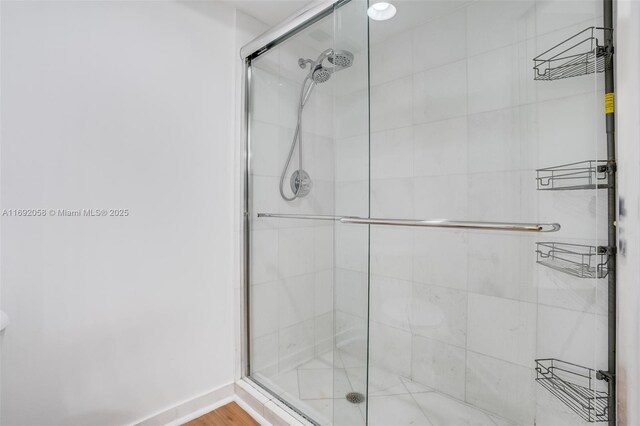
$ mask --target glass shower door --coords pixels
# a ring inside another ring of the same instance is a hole
[[[389,21],[368,21],[366,0],[344,2],[250,61],[249,168],[249,347],[250,377],[286,404],[318,424],[349,425],[576,425],[605,419],[606,383],[595,375],[597,370],[607,370],[607,246],[606,146],[603,109],[602,51],[585,49],[576,61],[555,66],[546,56],[565,40],[578,50],[602,40],[600,1],[397,1],[398,15]]]
[[[325,425],[364,425],[366,421],[368,292],[368,230],[366,226],[352,227],[340,223],[338,219],[345,215],[368,217],[368,63],[366,1],[353,0],[332,10],[250,61],[249,70],[249,260],[248,277],[249,377],[287,405],[314,423]]]
[[[334,33],[336,49],[352,52],[355,57],[351,69],[336,77],[334,85],[335,187],[335,210],[338,217],[369,217],[369,92],[368,77],[369,63],[367,15],[367,0],[353,0],[334,8]],[[367,407],[369,297],[369,230],[366,225],[355,225],[336,222],[334,229],[335,267],[334,313],[335,329],[334,361],[336,366],[334,379],[333,424],[337,426],[366,425]]]
[[[607,317],[606,256],[597,253],[607,240],[606,191],[593,185],[597,160],[606,159],[602,75],[571,68],[566,79],[536,77],[533,58],[587,28],[601,26],[601,3],[588,1],[440,1],[398,2],[396,19],[370,23],[371,129],[371,217],[421,220],[561,224],[557,233],[371,225],[368,425],[463,425],[467,424],[574,425],[586,423],[590,415],[603,414],[601,395],[607,384],[595,378],[595,369],[607,370]],[[571,394],[571,386],[553,385],[558,377],[582,388]],[[560,178],[569,172],[576,180]]]

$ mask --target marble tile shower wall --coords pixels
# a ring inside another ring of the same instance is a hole
[[[271,379],[276,375],[331,349],[333,345],[333,227],[326,222],[315,221],[252,218],[251,243],[251,345],[253,374]],[[252,85],[253,103],[251,107],[251,186],[252,212],[324,214],[333,214],[334,187],[333,180],[333,92],[331,81],[316,87],[304,110],[303,120],[304,168],[313,179],[313,190],[307,197],[286,203],[279,195],[280,175],[293,138],[296,120],[299,91],[307,70],[300,70],[297,62],[299,57],[316,57],[321,47],[308,45],[304,40],[293,39],[253,63]],[[285,182],[285,193],[290,194],[288,177],[297,164],[297,149]],[[290,391],[283,382],[274,384]]]
[[[556,82],[534,82],[531,58],[582,29],[600,23],[600,2],[483,1],[470,4],[376,43],[374,34],[370,52],[371,104],[370,165],[365,136],[340,127],[362,113],[348,108],[349,100],[363,95],[363,91],[349,90],[336,100],[336,152],[336,208],[354,211],[365,209],[357,195],[367,191],[366,168],[370,166],[370,215],[377,217],[562,223],[562,231],[550,236],[371,227],[370,364],[408,378],[521,424],[578,424],[580,419],[534,383],[534,358],[554,357],[596,368],[606,367],[606,285],[603,280],[578,280],[535,264],[535,242],[544,239],[595,245],[606,240],[606,194],[588,191],[536,192],[535,168],[604,157],[605,151],[601,76],[587,76]],[[367,298],[367,262],[358,249],[367,240],[354,229],[336,247],[336,320],[341,323],[365,327],[366,311],[356,302]]]

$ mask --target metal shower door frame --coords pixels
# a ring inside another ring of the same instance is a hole
[[[302,9],[279,25],[272,28],[247,44],[240,49],[240,57],[242,64],[241,108],[242,114],[241,120],[242,126],[240,137],[243,145],[242,161],[243,165],[242,180],[243,193],[241,250],[242,254],[241,279],[241,301],[240,325],[242,332],[240,373],[242,378],[248,379],[272,395],[289,408],[313,424],[318,424],[291,404],[282,399],[278,395],[251,378],[250,347],[250,291],[251,276],[250,272],[251,210],[251,199],[253,191],[251,183],[251,113],[252,61],[316,22],[334,13],[335,9],[350,2],[352,0],[322,0]]]

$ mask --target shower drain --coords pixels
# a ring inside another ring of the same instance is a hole
[[[362,403],[365,399],[364,395],[358,392],[351,392],[346,394],[346,398],[350,403],[357,404]]]

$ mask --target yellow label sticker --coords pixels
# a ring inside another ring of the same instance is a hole
[[[606,93],[605,96],[605,114],[614,113],[614,93]]]

